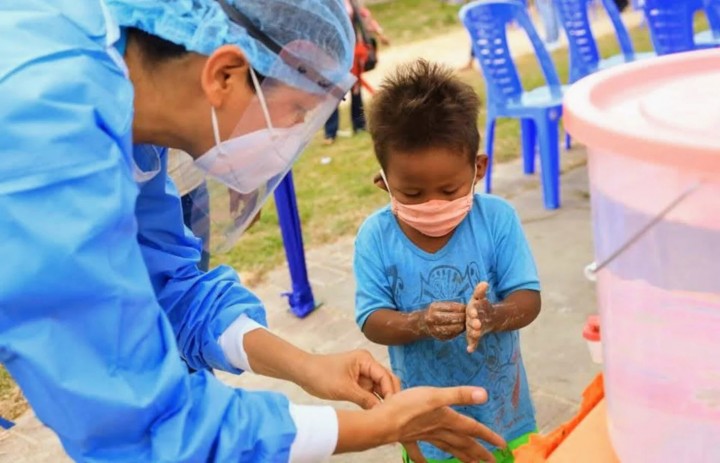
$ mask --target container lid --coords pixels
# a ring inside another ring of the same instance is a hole
[[[714,177],[720,174],[720,49],[677,54],[635,62],[593,74],[572,85],[565,96],[563,123],[572,136],[593,149],[670,165],[682,170],[696,170]]]

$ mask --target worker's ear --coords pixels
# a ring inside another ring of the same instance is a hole
[[[211,105],[217,109],[221,109],[225,105],[230,104],[230,99],[236,99],[240,96],[244,96],[248,101],[255,94],[249,83],[248,77],[250,70],[250,64],[244,52],[236,46],[230,45],[223,45],[217,49],[207,58],[201,74],[201,86]]]
[[[207,59],[201,73],[201,87],[207,99],[216,112],[219,125],[221,139],[227,139],[236,127],[255,95],[254,90],[249,80],[250,64],[245,54],[240,48],[230,45],[224,45],[215,50]]]

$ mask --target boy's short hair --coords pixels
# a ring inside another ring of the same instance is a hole
[[[400,66],[392,75],[386,78],[377,94],[373,98],[369,114],[369,130],[373,140],[376,157],[383,169],[387,168],[387,157],[390,151],[410,152],[433,148],[450,148],[467,155],[470,162],[474,163],[479,150],[480,136],[477,126],[480,101],[473,88],[458,79],[449,68],[421,59],[414,62]]]

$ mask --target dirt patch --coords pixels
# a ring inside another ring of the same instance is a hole
[[[18,386],[14,384],[11,384],[0,393],[0,416],[9,420],[13,420],[23,414],[29,407],[29,406]]]

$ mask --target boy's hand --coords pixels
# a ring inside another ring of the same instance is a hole
[[[481,282],[476,287],[474,291],[473,296],[467,306],[466,319],[466,329],[467,349],[468,353],[474,352],[481,337],[493,330],[493,320],[494,310],[486,297],[489,286],[487,282]]]
[[[421,332],[426,335],[439,340],[444,341],[452,339],[458,336],[465,330],[466,322],[466,309],[463,304],[452,302],[434,302],[424,311],[423,311],[418,322]]]

